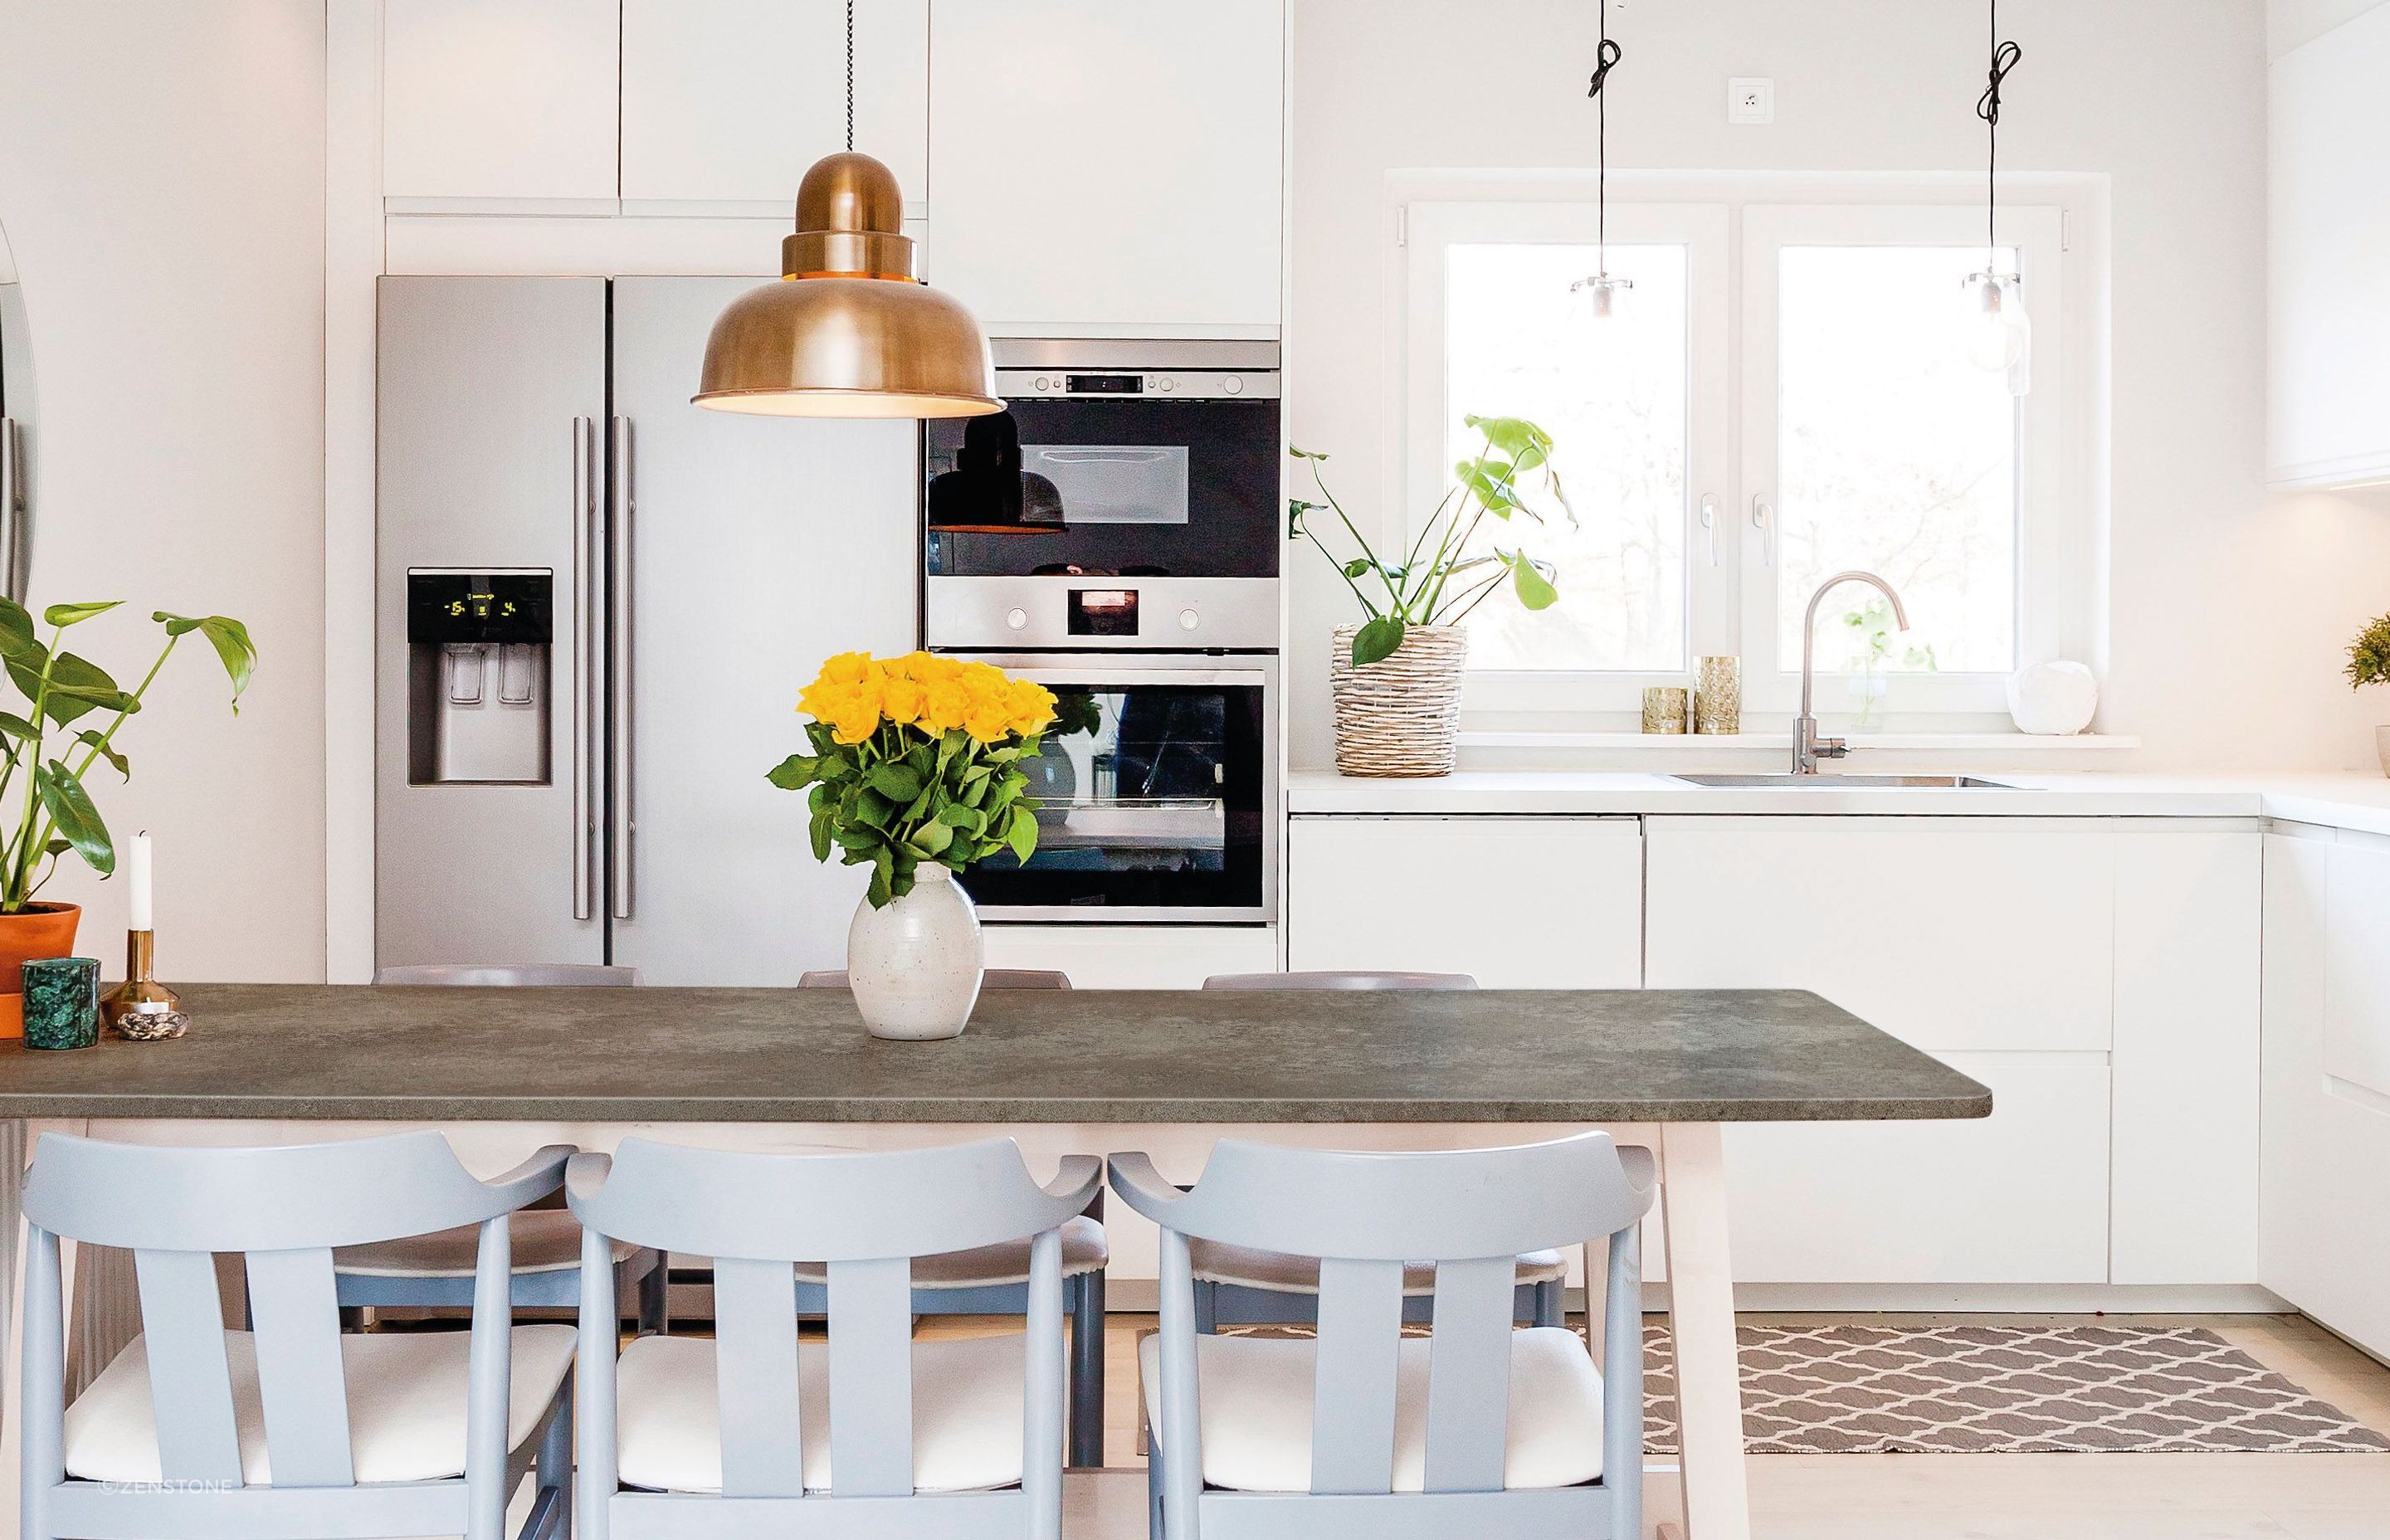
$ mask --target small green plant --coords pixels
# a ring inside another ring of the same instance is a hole
[[[1544,516],[1523,499],[1530,487],[1548,494],[1574,523],[1551,460],[1552,439],[1525,418],[1470,416],[1463,420],[1484,440],[1482,453],[1455,466],[1456,480],[1398,561],[1381,558],[1327,486],[1320,468],[1329,456],[1292,448],[1290,454],[1307,462],[1323,502],[1289,499],[1289,538],[1307,538],[1337,567],[1368,618],[1352,641],[1351,661],[1357,667],[1374,663],[1395,652],[1409,626],[1457,624],[1508,580],[1524,609],[1541,611],[1558,600],[1554,568],[1517,548],[1475,548],[1475,540],[1486,517],[1509,523],[1516,514],[1541,525]],[[1332,511],[1361,554],[1341,560],[1317,536],[1307,515]]]
[[[1931,645],[1895,648],[1897,627],[1888,602],[1877,597],[1843,615],[1843,623],[1853,633],[1846,670],[1857,677],[1854,687],[1862,701],[1857,718],[1858,725],[1874,726],[1883,672],[1896,653],[1902,667],[1938,673],[1938,661]]]
[[[58,646],[65,630],[117,608],[122,601],[56,604],[44,610],[43,622],[52,628],[46,644],[39,638],[32,615],[18,603],[0,597],[0,661],[16,690],[31,704],[29,716],[0,711],[0,807],[19,773],[25,776],[13,830],[0,830],[0,913],[21,913],[54,873],[58,857],[71,850],[103,878],[114,871],[116,857],[111,837],[84,786],[84,778],[102,758],[128,781],[131,764],[114,741],[183,636],[197,631],[211,643],[230,679],[234,712],[253,671],[257,654],[242,622],[224,616],[188,617],[159,611],[151,619],[164,627],[165,644],[135,688],[127,692],[101,667]],[[53,752],[50,738],[84,722]]]
[[[2354,687],[2390,683],[2390,613],[2372,620],[2347,648],[2349,661],[2345,671]]]

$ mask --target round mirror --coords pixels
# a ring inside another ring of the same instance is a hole
[[[4,232],[0,232],[0,587],[11,598],[22,601],[29,565],[32,459],[34,452],[34,396],[32,361],[21,288]]]

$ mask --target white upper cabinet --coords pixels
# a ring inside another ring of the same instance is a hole
[[[617,198],[618,77],[620,22],[617,0],[388,0],[384,14],[384,194],[392,199],[472,202],[539,200],[609,201]]]
[[[2390,162],[2383,153],[2390,134],[2390,4],[2381,5],[2279,58],[2271,69],[2269,153],[2269,478],[2278,485],[2331,486],[2390,477],[2390,372],[2380,366],[2390,347]]]
[[[1274,335],[1280,319],[1284,25],[1282,0],[1128,5],[1119,0],[933,0],[931,19],[931,275],[997,335]]]
[[[622,0],[621,195],[633,212],[645,203],[710,204],[723,212],[787,213],[807,166],[845,145],[844,0]],[[927,199],[929,0],[867,0],[856,6],[856,147],[893,170],[910,205]]]

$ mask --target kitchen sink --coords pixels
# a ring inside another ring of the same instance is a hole
[[[1671,775],[1668,778],[1690,785],[1724,789],[1802,789],[1825,790],[1889,788],[1918,788],[2022,789],[2011,784],[1966,776],[1927,775],[1851,775],[1825,774],[1800,776],[1785,773],[1696,774]]]

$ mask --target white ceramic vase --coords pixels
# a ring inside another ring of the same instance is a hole
[[[2377,755],[2384,776],[2390,776],[2390,725],[2383,725],[2376,728]]]
[[[849,930],[848,982],[869,1033],[880,1038],[916,1041],[953,1038],[962,1033],[980,992],[983,964],[983,934],[975,907],[946,867],[924,861],[917,869],[913,889],[883,908],[874,908],[867,898],[860,903]]]

